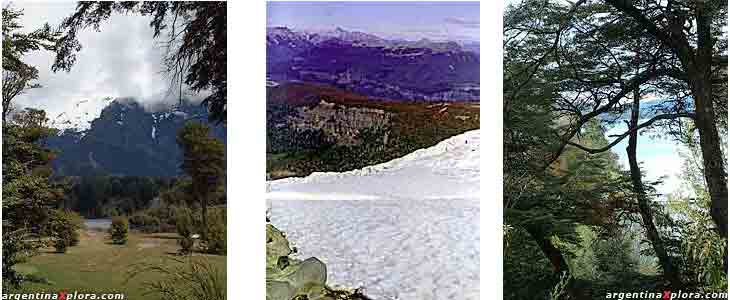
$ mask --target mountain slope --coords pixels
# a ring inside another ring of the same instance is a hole
[[[383,39],[367,33],[346,31],[339,28],[331,32],[319,33],[296,32],[284,27],[276,27],[267,29],[267,75],[270,80],[279,82],[298,81],[324,83],[368,96],[404,100],[451,101],[473,101],[479,99],[479,55],[471,50],[466,50],[454,42],[436,42],[424,39],[417,41],[395,41]],[[469,49],[473,49],[473,45],[469,43]]]
[[[479,155],[480,139],[479,130],[474,130],[450,138],[439,143],[435,146],[415,151],[405,156],[380,164],[346,172],[336,172],[314,173],[306,177],[288,178],[267,182],[268,198],[272,200],[303,200],[307,199],[316,200],[403,199],[441,199],[445,198],[478,199],[479,195],[480,153]]]
[[[68,128],[59,135],[48,139],[48,146],[60,153],[53,163],[55,173],[60,176],[82,176],[100,174],[135,176],[153,176],[172,177],[180,174],[179,167],[181,160],[181,153],[176,142],[177,131],[188,121],[194,120],[207,122],[207,110],[197,104],[186,103],[178,107],[173,107],[157,112],[150,112],[133,99],[119,98],[108,104],[86,130]],[[224,126],[216,126],[212,128],[213,135],[226,142],[226,130]]]
[[[479,104],[471,102],[448,102],[440,103],[418,102],[406,102],[372,98],[326,86],[296,83],[292,83],[267,88],[267,175],[274,179],[292,176],[305,176],[317,171],[346,171],[384,162],[405,155],[418,149],[432,146],[447,138],[479,127]]]

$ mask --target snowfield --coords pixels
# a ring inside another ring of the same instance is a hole
[[[419,150],[403,157],[382,164],[342,173],[317,173],[304,178],[288,178],[267,183],[271,223],[286,233],[288,238],[298,249],[298,256],[302,258],[316,256],[328,266],[328,283],[344,287],[362,287],[367,295],[375,299],[424,300],[479,300],[479,131],[475,130],[448,139],[430,148]]]
[[[357,200],[394,199],[479,199],[479,178],[480,170],[479,147],[480,143],[479,130],[473,130],[443,141],[432,147],[418,150],[405,156],[388,162],[351,171],[339,173],[331,172],[318,172],[302,178],[288,178],[267,182],[267,198],[271,200]]]

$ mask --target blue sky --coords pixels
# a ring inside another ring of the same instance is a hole
[[[386,38],[416,40],[423,38],[438,40],[469,41],[479,41],[479,2],[267,2],[267,26],[284,26],[301,30],[330,30],[340,27],[346,30],[361,31],[374,34]]]
[[[664,194],[668,194],[679,191],[687,193],[690,192],[683,187],[683,183],[680,177],[682,164],[682,159],[677,152],[684,147],[674,140],[666,138],[656,138],[647,134],[639,135],[637,147],[637,157],[642,169],[646,172],[644,181],[656,180],[663,176],[663,183],[657,187],[657,192]],[[628,170],[628,160],[626,149],[628,142],[627,137],[610,150],[619,155],[619,160],[624,169]],[[608,141],[614,141],[615,137],[609,137],[609,135],[622,133],[626,131],[626,126],[617,126],[609,129],[606,135]]]

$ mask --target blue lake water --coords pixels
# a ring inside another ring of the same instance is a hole
[[[110,228],[111,224],[111,219],[109,218],[99,218],[97,219],[85,219],[85,224],[88,230],[106,230]]]

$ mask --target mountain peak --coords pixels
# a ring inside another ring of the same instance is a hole
[[[180,150],[176,142],[177,131],[189,120],[207,121],[207,108],[190,101],[183,101],[183,105],[167,104],[166,108],[155,111],[148,109],[147,103],[141,103],[133,98],[118,98],[108,103],[82,132],[69,129],[56,136],[49,138],[48,144],[52,149],[59,150],[59,156],[53,163],[55,171],[61,175],[83,176],[100,172],[110,174],[137,176],[176,176],[179,171]],[[226,126],[215,126],[211,124],[213,135],[226,142]],[[94,164],[87,163],[93,155]],[[138,161],[145,161],[141,166]]]

